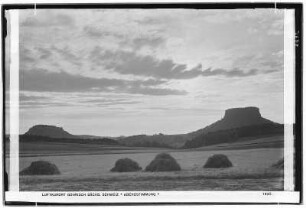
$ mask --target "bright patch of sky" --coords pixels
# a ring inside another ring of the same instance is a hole
[[[199,129],[221,118],[226,109],[236,107],[255,106],[259,107],[263,116],[276,122],[283,123],[283,22],[284,16],[283,12],[272,9],[235,10],[151,9],[126,9],[68,10],[58,9],[56,10],[37,10],[36,15],[33,10],[21,10],[20,15],[20,57],[21,133],[25,132],[32,126],[38,124],[47,124],[61,126],[73,134],[87,134],[116,136],[123,135],[164,133],[169,134],[185,133]]]

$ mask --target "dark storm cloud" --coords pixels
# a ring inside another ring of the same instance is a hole
[[[171,89],[165,89],[160,87],[159,85],[164,84],[166,81],[148,79],[150,80],[135,80],[133,81],[117,79],[83,77],[84,76],[69,74],[65,72],[56,73],[47,71],[42,69],[37,70],[27,70],[21,71],[20,78],[20,86],[21,90],[29,91],[44,92],[89,92],[87,91],[96,92],[104,92],[127,93],[134,94],[157,95],[175,95],[184,94],[187,92]]]
[[[43,27],[62,26],[73,26],[74,24],[74,20],[70,17],[66,15],[62,14],[53,15],[53,14],[49,12],[44,12],[46,13],[40,13],[36,15],[31,16],[27,18],[23,21],[21,22],[21,26],[28,27]]]
[[[167,59],[159,60],[152,56],[148,55],[138,55],[134,52],[120,51],[104,51],[97,47],[91,52],[91,60],[97,64],[103,65],[106,69],[114,71],[121,74],[130,74],[140,76],[151,77],[159,79],[188,79],[195,78],[201,76],[216,76],[221,75],[227,77],[241,77],[252,76],[256,75],[260,73],[265,73],[265,71],[261,72],[257,69],[253,69],[246,71],[236,68],[231,70],[219,69],[213,69],[209,68],[205,70],[202,69],[202,65],[200,64],[190,69],[187,69],[187,65],[183,64],[176,64],[173,60]]]

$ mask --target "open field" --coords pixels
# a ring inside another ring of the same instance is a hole
[[[231,190],[242,191],[248,191],[252,190],[257,191],[282,191],[284,182],[283,177],[279,175],[280,176],[252,178],[253,177],[245,178],[222,178],[188,177],[184,177],[180,176],[176,177],[160,177],[132,178],[128,177],[112,178],[95,177],[87,178],[68,178],[70,179],[62,178],[21,178],[21,191],[207,191],[211,190],[218,191],[227,191]]]
[[[192,151],[215,150],[228,150],[243,149],[266,148],[283,148],[284,144],[284,136],[268,136],[266,137],[262,137],[246,138],[247,141],[240,141],[233,143],[225,143],[197,148],[191,149],[172,149],[164,148],[142,147],[133,147],[112,145],[90,144],[71,143],[63,142],[20,142],[20,157],[56,156],[73,155],[91,155],[110,154],[114,154],[152,152],[158,152],[169,151],[173,152],[180,151],[178,152],[188,151],[186,152]],[[9,144],[7,141],[6,146],[6,151],[7,157],[9,154]]]
[[[138,162],[140,166],[144,169],[159,152],[166,152],[161,149],[142,150],[134,151],[129,153],[125,150],[121,153],[116,150],[114,154],[80,155],[45,156],[25,157],[20,157],[20,169],[27,167],[32,162],[38,160],[44,160],[49,161],[57,165],[62,174],[57,176],[21,176],[20,180],[21,184],[21,190],[42,191],[83,191],[98,190],[102,191],[111,190],[283,190],[283,172],[268,168],[283,156],[283,148],[255,148],[257,149],[239,150],[190,150],[176,151],[167,150],[177,161],[180,165],[183,171],[151,173],[142,171],[131,173],[112,173],[110,170],[118,159],[128,157]],[[202,169],[203,166],[210,155],[221,153],[227,155],[235,167],[224,169]]]
[[[20,143],[20,153],[22,157],[34,157],[43,156],[78,155],[86,155],[109,154],[117,154],[142,152],[153,151],[153,152],[165,150],[166,149],[158,148],[132,147],[120,146],[105,145],[93,144],[86,144],[64,143],[51,143],[53,142],[45,143],[35,143],[30,142],[28,143]]]
[[[244,140],[232,143],[224,143],[216,145],[208,146],[197,148],[195,149],[204,150],[225,150],[244,149],[263,148],[283,148],[284,146],[284,136],[282,135],[278,135],[276,136],[259,137],[249,138],[244,138]],[[243,141],[246,140],[248,141]]]
[[[48,176],[20,176],[20,190],[29,191],[87,191],[94,190],[98,191],[125,190],[283,190],[283,171],[271,169],[270,166],[283,157],[283,136],[273,136],[275,137],[254,138],[247,141],[203,147],[192,149],[174,149],[96,145],[92,144],[82,144],[60,143],[47,142],[43,143],[32,142],[20,143],[20,170],[29,166],[33,161],[42,160],[48,161],[56,164],[62,175]],[[154,158],[159,152],[166,152],[171,154],[181,166],[182,171],[172,172],[164,172],[152,173],[143,171],[128,173],[114,173],[109,171],[117,160],[125,157],[135,160],[144,169]],[[233,164],[233,167],[225,169],[204,169],[202,168],[209,156],[214,154],[226,154]],[[7,157],[6,164],[8,170],[9,161]]]

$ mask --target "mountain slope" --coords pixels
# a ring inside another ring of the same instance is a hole
[[[189,135],[193,138],[184,144],[183,148],[195,148],[205,146],[213,145],[223,143],[232,143],[240,140],[247,137],[250,138],[268,135],[276,135],[283,134],[283,125],[276,123],[262,117],[260,113],[259,108],[255,107],[247,107],[243,108],[234,108],[226,110],[224,117],[220,120],[204,128],[191,133]]]
[[[118,140],[121,144],[128,146],[147,147],[157,147],[174,148],[178,148],[184,145],[187,140],[188,140],[187,135],[181,134],[183,135],[171,135],[158,134],[154,135],[138,135],[126,137],[123,138]]]
[[[106,145],[119,145],[119,143],[115,140],[107,138],[93,139],[72,138],[52,138],[44,136],[31,135],[27,135],[25,134],[19,137],[21,143],[28,143],[26,142],[35,143],[66,143],[87,144]]]
[[[193,137],[211,132],[236,128],[247,126],[253,126],[265,124],[274,124],[276,123],[262,117],[260,113],[259,108],[255,107],[246,107],[244,108],[237,108],[227,109],[223,118],[220,120],[202,129],[189,133],[190,136]]]
[[[49,125],[36,125],[32,127],[24,134],[27,135],[38,136],[42,136],[52,138],[75,138],[77,137],[73,135],[64,130],[62,127],[58,127]]]
[[[280,124],[266,123],[267,124],[254,125],[244,126],[242,127],[223,130],[211,132],[200,134],[195,137],[191,140],[186,142],[183,148],[196,148],[205,146],[209,146],[218,144],[227,143],[227,144],[242,141],[247,141],[257,139],[261,137],[266,136],[283,135],[284,131],[284,126]]]
[[[201,142],[193,142],[185,144],[186,142],[191,141],[195,138],[198,140],[201,140],[197,137],[202,137],[207,134],[213,132],[220,132],[214,136],[210,135],[210,137],[220,137],[220,139],[216,138],[215,141],[224,142],[221,135],[221,131],[233,129],[238,129],[244,127],[251,127],[250,130],[257,132],[262,128],[268,128],[267,133],[270,127],[272,132],[276,124],[277,128],[282,128],[278,124],[262,117],[260,113],[259,108],[255,107],[246,107],[244,108],[234,108],[226,110],[223,118],[220,120],[202,129],[192,132],[186,134],[172,135],[165,135],[161,134],[153,135],[140,135],[127,137],[120,139],[120,143],[128,146],[159,147],[169,147],[176,148],[184,146],[186,148],[192,147],[196,144],[202,145]],[[244,131],[244,129],[240,129],[240,131]],[[210,141],[207,143],[215,143]]]
[[[283,134],[283,125],[271,121],[262,117],[258,107],[246,107],[244,108],[234,108],[226,110],[223,118],[202,129],[185,134],[169,135],[160,134],[150,135],[137,135],[119,138],[116,138],[116,142],[105,140],[105,143],[111,143],[115,144],[117,142],[122,145],[128,146],[149,147],[181,148],[179,147],[190,148],[200,147],[202,146],[223,143],[229,143],[237,141],[245,137],[255,137],[264,135]],[[79,136],[73,135],[67,132],[62,128],[54,126],[38,125],[29,129],[25,136],[37,136],[61,139],[65,138],[68,139],[75,139],[79,138],[84,139],[90,139],[93,143],[101,139],[103,137],[89,136]]]
[[[20,135],[20,141],[23,142],[49,142],[58,143],[62,142],[71,143],[89,144],[110,145],[120,145],[118,144],[120,143],[113,139],[103,137],[86,135],[73,135],[66,131],[61,127],[59,127],[48,125],[36,125],[32,127],[23,135]]]

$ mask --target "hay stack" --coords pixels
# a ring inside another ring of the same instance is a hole
[[[170,155],[166,153],[160,153],[162,154],[158,154],[152,162],[147,166],[145,170],[148,171],[152,172],[167,171],[177,171],[181,170],[181,168],[180,166],[174,158]]]
[[[32,162],[31,165],[20,172],[20,175],[55,175],[60,174],[60,172],[56,165],[46,161],[34,161],[36,162]]]
[[[116,161],[115,165],[111,170],[111,172],[131,172],[138,171],[142,169],[138,164],[138,163],[128,158],[123,158],[125,159],[120,159]]]
[[[226,155],[220,154],[216,154],[208,158],[207,162],[206,163],[203,167],[206,168],[228,168],[233,166],[232,162],[230,161]]]

